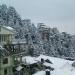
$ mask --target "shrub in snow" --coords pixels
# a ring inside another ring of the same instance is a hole
[[[72,65],[75,69],[75,62],[73,62]]]

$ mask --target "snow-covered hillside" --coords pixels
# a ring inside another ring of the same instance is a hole
[[[47,27],[48,26],[43,23],[38,23],[37,26],[37,28],[34,23],[32,23],[31,19],[22,19],[20,15],[18,13],[14,7],[10,6],[8,8],[8,6],[4,4],[0,5],[0,6],[0,25],[3,26],[7,27],[8,28],[9,26],[15,29],[16,33],[15,31],[15,39],[17,40],[12,40],[13,42],[18,40],[19,41],[23,40],[23,44],[24,43],[26,42],[28,46],[28,48],[26,45],[26,47],[22,45],[23,46],[19,46],[21,47],[21,51],[28,50],[30,51],[26,52],[30,55],[35,55],[33,56],[37,55],[44,54],[51,56],[57,56],[57,57],[61,56],[64,57],[62,56],[69,57],[74,57],[75,59],[75,35],[71,35],[63,31],[61,34],[57,28]]]
[[[41,58],[45,60],[47,60],[47,59],[51,61],[52,63],[53,64],[46,62],[44,62],[43,65],[53,67],[55,69],[52,71],[50,71],[51,75],[75,75],[75,69],[72,65],[72,63],[75,61],[71,61],[63,59],[52,57],[47,56],[43,55],[38,56],[40,57],[31,57],[29,56],[23,57],[22,61],[23,59],[23,62],[31,63],[29,64],[35,63],[42,60],[41,59]],[[42,71],[39,71],[32,75],[45,75],[45,70],[40,70]]]

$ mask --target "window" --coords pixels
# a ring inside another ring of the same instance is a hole
[[[0,27],[0,33],[1,31],[1,25]]]
[[[3,64],[8,64],[8,58],[4,58],[3,60]]]
[[[7,69],[4,69],[4,75],[7,75]]]

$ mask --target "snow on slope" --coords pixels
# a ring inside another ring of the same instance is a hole
[[[63,59],[52,57],[47,56],[43,55],[41,55],[37,58],[36,59],[36,60],[41,61],[41,58],[45,59],[44,60],[48,59],[54,64],[50,64],[51,65],[56,69],[60,68],[61,67],[66,63],[69,62],[71,65],[71,61],[70,61]],[[43,63],[45,64],[49,65],[47,63]]]
[[[53,67],[54,68],[56,69],[53,71],[51,71],[51,75],[75,75],[75,69],[70,65],[74,62],[72,61],[71,61],[63,59],[52,57],[47,56],[43,55],[41,55],[37,58],[36,59],[36,60],[41,61],[41,58],[45,59],[44,60],[48,59],[54,64],[50,64],[45,62],[44,65],[48,65],[49,67],[49,65]],[[40,71],[35,74],[33,75],[45,75],[45,71]]]

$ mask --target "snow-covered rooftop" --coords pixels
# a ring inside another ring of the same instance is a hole
[[[33,64],[39,62],[37,61],[36,61],[34,57],[28,56],[22,58],[22,62],[25,64]]]
[[[5,28],[9,30],[14,30],[12,27],[8,26],[2,26]]]
[[[43,65],[53,67],[55,69],[52,71],[50,71],[51,75],[75,75],[75,68],[71,66],[73,65],[71,64],[75,61],[71,61],[59,58],[46,56],[44,55],[40,55],[39,57],[35,57],[27,56],[23,57],[22,60],[23,62],[27,62],[28,64],[32,64],[36,62],[41,61],[41,57],[42,58],[45,60],[47,60],[47,59],[51,61],[53,64],[49,63],[45,61],[43,64]],[[45,71],[47,70],[41,70],[43,71],[39,71],[32,75],[45,75]]]

